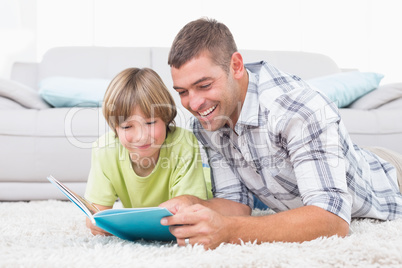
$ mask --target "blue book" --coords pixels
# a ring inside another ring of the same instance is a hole
[[[170,232],[168,226],[164,226],[160,224],[160,220],[164,217],[174,215],[165,208],[156,207],[138,208],[133,208],[111,209],[101,211],[89,201],[70,190],[67,187],[52,176],[48,176],[47,179],[53,184],[76,205],[80,208],[91,221],[95,225],[108,232],[122,239],[133,241],[141,239],[148,240],[171,241],[176,239]]]

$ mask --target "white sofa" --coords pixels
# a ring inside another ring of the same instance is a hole
[[[53,108],[40,105],[34,109],[23,103],[21,107],[13,109],[1,106],[1,95],[0,98],[0,201],[15,200],[65,199],[45,178],[51,174],[79,193],[83,194],[90,166],[91,152],[91,143],[108,129],[99,108],[93,107]],[[111,79],[120,71],[128,67],[149,67],[158,72],[172,93],[179,108],[179,114],[176,121],[179,126],[187,127],[188,119],[191,115],[181,106],[178,94],[174,92],[167,59],[169,48],[156,48],[152,47],[142,48],[104,47],[58,47],[48,51],[40,62],[32,63],[15,62],[12,70],[11,81],[38,90],[39,82],[45,78],[59,76],[94,79],[98,78]],[[342,117],[355,143],[360,145],[388,147],[402,153],[402,121],[399,117],[402,113],[402,102],[393,105],[395,109],[375,109],[371,110],[341,109]],[[246,62],[266,60],[280,69],[297,75],[304,79],[308,79],[341,72],[335,62],[325,55],[303,52],[269,51],[255,51],[245,50],[241,52]],[[5,96],[8,100],[18,102],[18,97]]]

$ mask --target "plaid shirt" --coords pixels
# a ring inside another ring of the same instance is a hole
[[[349,223],[352,217],[367,217],[385,220],[402,217],[402,196],[398,190],[395,167],[375,155],[353,144],[341,119],[336,106],[326,97],[296,76],[282,72],[265,62],[245,64],[249,77],[248,91],[238,121],[235,126],[235,133],[227,126],[213,132],[205,131],[197,120],[193,120],[193,131],[206,150],[212,171],[212,183],[214,196],[240,202],[252,207],[253,201],[253,194],[272,209],[278,212],[308,205],[318,206],[339,216]]]

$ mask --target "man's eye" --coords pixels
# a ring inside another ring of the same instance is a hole
[[[210,87],[211,85],[211,83],[208,84],[199,86],[201,87],[199,88],[205,89]]]
[[[179,91],[178,94],[180,95],[184,95],[187,91]]]

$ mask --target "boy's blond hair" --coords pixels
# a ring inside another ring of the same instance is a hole
[[[137,104],[146,117],[161,118],[165,123],[169,132],[169,125],[174,123],[174,119],[177,113],[176,107],[173,99],[167,88],[158,74],[150,68],[128,68],[119,73],[111,82],[107,89],[104,97],[102,109],[104,117],[111,128],[116,134],[116,127],[128,119],[132,113]]]

